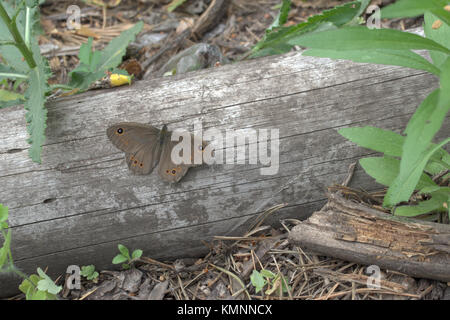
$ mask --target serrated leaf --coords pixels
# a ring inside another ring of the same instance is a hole
[[[364,50],[349,50],[341,51],[325,49],[309,49],[303,52],[303,55],[336,59],[344,59],[362,63],[369,63],[389,65],[393,65],[412,68],[413,69],[423,70],[439,76],[440,72],[440,69],[418,54],[411,51],[403,50],[388,50],[384,49]]]
[[[279,12],[277,16],[273,22],[266,31],[266,32],[270,32],[271,31],[275,28],[277,28],[283,25],[287,22],[289,12],[291,8],[291,0],[282,0],[282,5]]]
[[[432,27],[433,23],[439,18],[428,12],[426,12],[424,16],[425,21],[424,25],[424,29],[426,37],[433,40],[438,43],[445,47],[450,49],[450,26],[446,24],[442,24],[440,28],[434,30]],[[445,61],[447,59],[448,55],[441,52],[431,51],[430,55],[434,63],[437,67],[441,67]]]
[[[252,53],[251,58],[272,54],[278,54],[287,52],[294,46],[288,41],[294,38],[298,38],[302,35],[320,30],[335,29],[353,21],[355,17],[365,10],[369,1],[365,0],[363,1],[354,1],[332,9],[323,11],[322,14],[311,17],[305,22],[294,26],[274,28],[271,32],[267,33],[262,40],[255,45],[252,49]],[[263,50],[263,52],[258,52]]]
[[[130,42],[134,40],[136,36],[141,30],[144,22],[140,21],[132,27],[122,32],[121,35],[113,39],[105,48],[102,52],[101,58],[98,69],[101,70],[105,70],[116,67],[121,63],[123,55],[125,54],[126,48]]]
[[[80,59],[83,59],[84,63],[82,63],[76,68],[69,73],[71,79],[68,85],[81,90],[85,90],[94,82],[102,78],[106,75],[105,72],[112,68],[116,67],[121,63],[127,47],[130,42],[134,40],[136,36],[141,30],[144,22],[140,21],[130,28],[124,31],[117,37],[110,41],[103,51],[90,52],[90,46],[88,45],[83,47],[82,51],[80,47]],[[89,65],[85,62],[89,60]]]
[[[332,50],[336,51],[345,50],[373,50],[377,49],[390,50],[418,50],[423,49],[439,51],[450,55],[450,50],[437,43],[432,40],[410,33],[392,29],[371,29],[361,26],[352,26],[332,30],[328,30],[312,34],[306,34],[300,37],[294,37],[287,42],[293,45],[300,45],[310,48]]]
[[[31,145],[29,152],[30,157],[34,162],[41,163],[41,156],[42,146],[45,140],[45,134],[47,115],[47,109],[45,108],[46,94],[48,87],[47,81],[48,77],[47,73],[48,69],[45,58],[41,56],[36,41],[32,41],[32,52],[37,65],[36,67],[30,70],[28,85],[25,95],[26,100],[24,106],[27,111],[26,115],[27,129],[30,137],[28,141]]]
[[[29,68],[27,63],[21,59],[22,55],[19,50],[16,46],[8,45],[0,45],[0,56],[2,57],[2,61],[6,62],[7,65],[11,67],[18,72],[25,74],[29,72]],[[15,41],[4,21],[0,18],[0,40],[7,41]],[[5,1],[2,1],[2,4],[9,17],[12,17],[15,12],[15,8],[9,3]],[[17,20],[17,28],[20,34],[24,37],[24,27],[21,22],[24,16],[22,9]]]
[[[255,292],[257,293],[261,291],[266,284],[266,280],[263,277],[257,270],[253,270],[252,275],[251,273],[250,279],[252,284],[255,288]]]
[[[373,178],[379,183],[386,186],[390,186],[393,182],[395,178],[399,173],[400,164],[400,160],[394,158],[388,157],[369,157],[358,160],[360,164],[367,174]],[[427,174],[422,173],[420,177],[419,181],[417,185],[417,189],[421,189],[425,187],[432,187],[437,185]]]
[[[113,264],[118,264],[128,261],[128,258],[121,254],[119,254],[115,256],[112,261]]]

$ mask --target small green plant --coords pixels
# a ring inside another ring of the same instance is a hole
[[[128,248],[123,245],[119,244],[118,243],[118,248],[120,253],[114,257],[112,263],[114,264],[118,264],[123,263],[122,266],[123,269],[129,269],[134,261],[138,260],[142,255],[143,251],[139,249],[134,250],[131,256],[130,256]]]
[[[62,286],[57,286],[45,272],[38,268],[37,273],[30,276],[27,275],[21,271],[14,265],[10,246],[11,244],[11,231],[7,222],[8,216],[8,208],[0,203],[0,230],[4,240],[3,246],[0,249],[0,273],[14,273],[24,279],[19,287],[20,290],[24,293],[27,300],[54,300],[58,297],[56,295],[62,290]],[[8,229],[8,233],[4,231]]]
[[[263,288],[267,286],[268,288],[265,292],[266,295],[270,295],[274,292],[281,287],[283,293],[287,293],[290,288],[284,276],[280,274],[275,274],[269,270],[263,269],[259,272],[254,269],[250,277],[250,279],[252,284],[255,288],[255,294],[263,290]]]
[[[48,277],[42,269],[38,267],[37,271],[39,275],[33,274],[28,279],[24,279],[19,288],[25,295],[27,300],[55,300],[57,299],[56,295],[62,290],[62,286],[57,286],[50,277]]]
[[[450,187],[439,185],[429,177],[450,171],[450,156],[442,147],[450,142],[449,136],[435,144],[431,142],[443,124],[444,120],[450,109],[450,2],[446,0],[401,0],[381,10],[381,17],[386,18],[416,17],[423,14],[425,19],[424,29],[425,37],[397,30],[385,29],[371,29],[360,25],[363,21],[361,15],[369,4],[369,0],[360,0],[348,3],[309,18],[306,22],[288,27],[283,27],[290,9],[290,0],[283,0],[279,15],[271,27],[266,30],[266,35],[252,50],[252,57],[288,52],[295,44],[307,48],[303,55],[351,60],[357,62],[394,65],[424,70],[440,78],[440,87],[431,93],[419,106],[407,125],[403,135],[388,131],[370,127],[340,129],[340,134],[361,146],[384,153],[384,157],[361,158],[360,163],[366,172],[379,182],[389,187],[384,199],[383,206],[393,209],[394,214],[406,216],[416,216],[424,213],[446,211],[450,206]],[[415,190],[431,199],[423,201],[416,205],[397,206],[409,200]],[[412,50],[427,50],[432,60],[431,62]],[[448,181],[450,174],[445,174],[440,181]]]
[[[0,89],[0,108],[22,104],[27,111],[25,115],[30,142],[29,155],[34,162],[41,163],[42,146],[45,140],[45,133],[47,117],[47,111],[45,104],[49,95],[56,89],[60,89],[75,92],[80,92],[88,89],[89,85],[105,76],[107,72],[126,73],[115,68],[121,63],[121,61],[127,46],[142,29],[143,22],[138,23],[111,41],[103,51],[91,52],[92,46],[92,39],[80,47],[80,65],[70,73],[71,78],[69,84],[57,84],[49,85],[48,80],[51,74],[47,59],[41,55],[37,40],[40,30],[39,6],[44,0],[9,0],[0,2],[0,85],[9,82],[13,83],[13,90]],[[19,84],[26,84],[26,89],[23,95],[17,91]]]
[[[170,12],[174,11],[174,10],[185,2],[187,1],[185,0],[173,0],[168,4],[167,9],[167,11]]]
[[[95,266],[93,265],[89,265],[87,266],[82,266],[81,270],[80,275],[84,277],[88,280],[91,280],[96,283],[98,281],[99,273],[95,270]]]

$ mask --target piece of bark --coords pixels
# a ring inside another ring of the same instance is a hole
[[[289,237],[292,242],[302,247],[324,255],[330,256],[366,265],[376,265],[383,269],[395,270],[411,276],[446,281],[450,281],[450,256],[449,251],[450,229],[449,225],[428,222],[396,216],[384,213],[344,198],[337,193],[329,194],[329,201],[322,209],[292,229]]]

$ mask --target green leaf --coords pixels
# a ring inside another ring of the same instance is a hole
[[[25,294],[26,294],[26,299],[31,301],[32,295],[34,292],[40,279],[36,274],[32,274],[34,275],[29,276],[29,279],[24,279],[20,285],[19,286],[19,290]],[[31,284],[30,282],[31,280]]]
[[[89,36],[88,41],[89,42],[81,44],[78,57],[81,63],[89,66],[91,63],[93,53],[92,48],[93,38]]]
[[[252,284],[255,288],[255,292],[257,293],[261,291],[266,284],[266,280],[263,277],[257,270],[253,270],[253,272],[250,277],[251,282]]]
[[[97,278],[98,278],[99,274],[97,271],[94,271],[94,272],[86,278],[89,280],[93,280]]]
[[[2,89],[0,89],[0,109],[2,108],[20,104],[23,104],[25,99],[23,95],[10,91]]]
[[[126,257],[128,259],[130,259],[129,251],[128,248],[121,244],[118,244],[118,248],[122,255]]]
[[[104,77],[107,70],[117,67],[121,62],[127,47],[130,42],[134,40],[136,35],[140,32],[143,26],[143,22],[141,21],[130,28],[124,31],[117,37],[110,41],[110,43],[101,51],[91,52],[92,43],[92,39],[88,40],[88,43],[80,48],[79,56],[81,61],[80,65],[69,73],[71,79],[68,85],[81,90],[86,90],[94,82]]]
[[[430,194],[436,192],[445,193],[449,195],[450,195],[450,187],[442,187],[438,185],[435,186],[425,187],[420,190],[419,193],[424,194]]]
[[[381,10],[381,14],[382,18],[395,18],[414,17],[422,15],[426,12],[430,12],[437,13],[440,18],[444,20],[448,20],[448,16],[443,11],[444,6],[448,4],[448,1],[444,0],[399,0],[393,4],[386,7]],[[445,23],[450,24],[448,21]]]
[[[16,46],[8,45],[0,45],[0,55],[2,59],[6,64],[15,70],[20,73],[25,74],[29,72],[29,68],[27,63],[22,59],[22,54]],[[4,21],[0,18],[0,41],[15,41]],[[24,10],[21,11],[17,20],[17,28],[23,39],[24,37],[24,26],[21,22],[24,16]],[[2,1],[4,8],[10,17],[14,16],[15,11],[15,7],[8,2]]]
[[[450,26],[446,24],[442,24],[437,30],[432,28],[433,23],[437,20],[437,17],[430,13],[426,11],[424,18],[425,20],[424,29],[426,37],[433,40],[438,43],[447,48],[450,48]],[[441,67],[445,61],[447,59],[448,55],[441,52],[431,51],[430,55],[434,63],[437,67]]]
[[[8,207],[1,204],[0,205],[0,222],[3,222],[7,220],[9,215],[8,211]]]
[[[125,256],[121,254],[119,254],[115,256],[112,261],[113,264],[118,264],[128,261],[128,258]]]
[[[368,157],[359,160],[360,164],[367,174],[373,178],[379,183],[386,186],[391,186],[395,178],[399,174],[400,162],[398,159],[388,157]],[[420,177],[419,181],[417,185],[417,189],[421,189],[425,187],[432,187],[436,186],[433,180],[426,174],[422,173]]]
[[[440,69],[418,54],[410,51],[400,50],[375,49],[371,50],[350,50],[340,51],[325,49],[309,49],[302,53],[303,55],[336,59],[344,59],[362,63],[370,63],[401,66],[420,70],[424,70],[433,74],[438,75],[440,74]]]
[[[7,261],[8,255],[10,252],[11,233],[11,230],[9,229],[4,240],[4,242],[2,247],[0,250],[0,269],[2,268]]]
[[[290,39],[288,43],[294,45],[301,45],[309,48],[333,50],[335,51],[346,50],[373,50],[377,49],[400,50],[414,50],[425,49],[443,52],[450,55],[450,50],[431,40],[412,33],[404,32],[398,30],[388,29],[371,29],[361,26],[354,26],[352,27],[345,27],[338,29],[324,31],[312,34],[311,33]]]
[[[93,265],[89,265],[87,266],[82,266],[80,273],[81,276],[87,277],[92,274],[95,270],[95,266]]]
[[[362,147],[370,149],[375,151],[382,152],[389,156],[400,157],[402,153],[402,147],[405,137],[392,131],[380,129],[375,127],[367,126],[365,127],[361,127],[343,128],[338,131],[342,136]]]
[[[39,0],[25,0],[26,6],[30,8],[37,7],[35,6],[39,5]]]
[[[62,289],[62,287],[55,284],[52,279],[43,272],[42,269],[38,268],[37,270],[39,277],[40,275],[41,281],[40,279],[37,285],[37,288],[42,291],[45,291],[51,294],[55,294],[59,293]]]
[[[291,0],[282,0],[282,5],[279,12],[277,16],[273,22],[266,31],[266,32],[270,32],[271,31],[275,28],[277,28],[281,26],[287,22],[289,12],[291,8]]]
[[[384,206],[392,206],[402,201],[407,201],[414,190],[419,179],[429,159],[433,154],[437,146],[430,147],[430,143],[434,136],[441,127],[444,119],[450,108],[450,56],[443,65],[441,79],[441,88],[434,91],[423,101],[410,120],[405,131],[407,136],[403,145],[402,159],[399,174],[388,190],[384,200]],[[440,142],[439,147],[445,145],[449,139]]]
[[[392,206],[400,202],[407,201],[415,189],[421,189],[420,180],[423,175],[424,175],[423,170],[427,162],[433,153],[437,151],[437,149],[450,142],[450,137],[433,148],[431,148],[420,154],[420,157],[415,164],[408,161],[406,165],[403,165],[403,160],[400,165],[400,172],[390,186],[385,196],[383,206]]]
[[[136,250],[134,250],[132,254],[132,258],[134,259],[138,259],[142,256],[143,252],[142,250],[138,249]]]
[[[36,290],[38,291],[34,291],[29,299],[26,300],[47,300],[47,293],[46,291]]]
[[[412,217],[432,212],[433,211],[445,211],[443,204],[448,200],[449,194],[448,190],[445,192],[439,190],[431,193],[431,199],[419,202],[417,205],[402,206],[395,208],[394,214],[399,216],[403,216]]]
[[[14,69],[3,64],[0,64],[0,80],[7,79],[13,80],[17,78],[26,79],[29,77],[26,74],[20,73],[15,70]]]
[[[294,26],[274,28],[264,36],[264,38],[253,47],[251,58],[273,54],[278,54],[287,52],[294,46],[288,41],[304,34],[330,29],[334,29],[350,23],[364,11],[369,1],[365,0],[363,1],[356,1],[345,4],[323,12],[322,14],[311,17],[305,22]]]
[[[338,132],[342,136],[362,147],[383,153],[388,156],[397,157],[401,157],[402,153],[402,147],[405,140],[405,137],[395,132],[374,127],[368,126],[364,127],[341,128]],[[439,149],[439,151],[432,155],[431,160],[434,161],[427,165],[427,169],[431,169],[432,167],[436,166],[436,162],[441,163],[444,158],[450,157],[448,153],[443,149]],[[439,172],[443,170],[442,165],[439,165],[436,169],[440,168]],[[431,148],[436,144],[430,144]]]
[[[29,152],[30,157],[34,162],[41,163],[41,156],[42,146],[45,140],[45,134],[47,115],[47,109],[45,108],[46,94],[48,87],[47,81],[48,77],[48,67],[45,60],[40,54],[36,41],[32,41],[32,47],[33,55],[36,62],[37,66],[30,71],[29,78],[29,86],[25,93],[26,100],[24,106],[27,111],[25,116],[27,123],[27,129],[30,137],[28,141],[31,145]]]
[[[175,11],[174,10],[185,2],[187,1],[185,0],[172,0],[170,4],[168,5],[167,10],[169,12]]]
[[[261,271],[261,275],[266,278],[270,279],[274,279],[276,276],[276,274],[275,274],[269,270],[266,269],[262,269]]]

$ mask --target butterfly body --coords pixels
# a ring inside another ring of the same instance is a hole
[[[163,180],[170,182],[178,182],[187,172],[190,167],[194,166],[193,162],[185,164],[186,163],[175,164],[171,158],[172,150],[179,141],[171,141],[172,132],[169,132],[166,125],[160,130],[155,127],[150,125],[131,122],[122,122],[110,126],[107,130],[107,135],[113,145],[125,153],[125,158],[128,166],[131,171],[136,174],[150,174],[159,163],[158,173]],[[191,147],[192,152],[191,159],[193,159],[194,153],[199,151],[193,148],[194,140],[198,138],[191,135]],[[201,149],[206,145],[203,141],[200,141]]]

